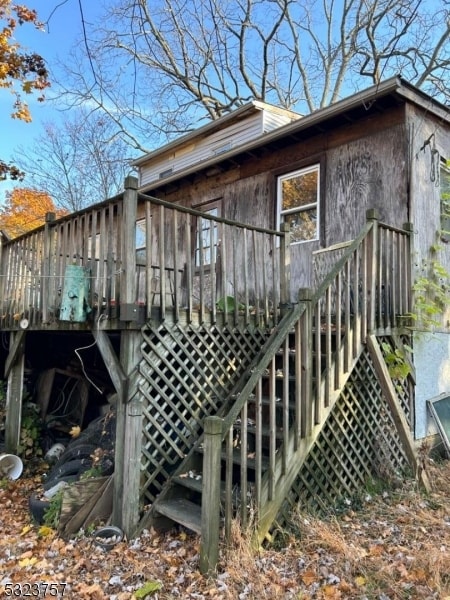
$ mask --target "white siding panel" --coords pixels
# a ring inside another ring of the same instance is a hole
[[[289,115],[283,114],[279,114],[272,112],[268,111],[264,111],[263,117],[264,121],[263,126],[263,132],[267,133],[276,129],[281,126],[285,125],[293,121],[295,119]]]
[[[215,154],[219,154],[241,146],[269,131],[290,121],[288,117],[276,114],[271,114],[265,111],[258,111],[257,113],[217,131],[203,139],[191,140],[188,146],[175,149],[172,153],[162,156],[146,165],[141,166],[141,187],[160,179],[160,174],[171,170],[169,174],[178,172],[212,158]]]

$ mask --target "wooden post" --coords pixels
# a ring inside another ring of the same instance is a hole
[[[204,435],[203,484],[202,497],[201,530],[200,565],[201,574],[210,574],[216,570],[218,559],[220,520],[220,487],[222,432],[222,418],[213,416],[205,418]]]
[[[10,337],[10,354],[14,352],[14,359],[10,361],[7,374],[8,379],[7,383],[5,431],[5,448],[7,452],[17,454],[19,449],[22,411],[23,387],[24,366],[25,362],[24,345],[24,332],[11,332]],[[18,335],[21,343],[15,343]]]
[[[52,244],[53,233],[54,231],[52,224],[56,218],[56,214],[53,212],[47,212],[45,216],[44,238],[43,241],[44,246],[43,251],[42,277],[41,282],[41,299],[42,321],[43,323],[47,323],[49,318],[48,314],[49,303],[53,304],[55,300],[54,298],[49,298],[50,282],[50,276],[55,274],[51,272]]]
[[[300,330],[301,342],[301,361],[303,368],[301,375],[301,401],[300,430],[302,439],[312,432],[312,400],[313,396],[312,391],[312,364],[313,342],[312,290],[308,288],[303,288],[299,290],[299,302],[305,304],[305,311],[301,318]],[[320,322],[316,326],[316,335],[320,335]],[[317,377],[317,382],[319,386],[319,377]]]
[[[126,379],[122,387],[123,393],[118,402],[117,409],[113,509],[112,520],[114,524],[122,528],[126,536],[132,536],[137,526],[139,518],[140,475],[142,422],[142,402],[137,386],[137,368],[141,355],[140,347],[141,341],[140,330],[130,328],[121,332],[120,362]],[[135,307],[136,275],[135,229],[137,205],[137,178],[127,177],[125,181],[125,190],[123,202],[123,230],[122,263],[123,270],[121,275],[120,290],[122,321],[134,321],[133,309]]]
[[[406,262],[404,271],[405,275],[405,280],[403,283],[404,286],[403,315],[411,315],[414,309],[414,285],[415,275],[413,267],[414,263],[413,259],[414,247],[414,226],[412,222],[407,222],[403,224],[403,229],[409,234],[407,242],[407,247],[405,250],[405,260]],[[405,322],[400,324],[404,326]]]
[[[138,181],[136,177],[128,176],[125,180],[124,187],[125,189],[123,197],[122,238],[121,259],[122,257],[122,269],[120,281],[120,313],[119,317],[121,321],[134,321],[138,320],[138,314],[136,302],[136,228],[137,206],[137,195]]]
[[[379,301],[381,301],[381,290],[377,290],[378,247],[379,219],[378,212],[374,209],[369,209],[366,213],[366,219],[373,222],[371,237],[371,246],[368,250],[367,263],[367,277],[368,279],[366,287],[369,297],[369,308],[366,313],[368,321],[367,327],[368,333],[373,333],[375,329],[376,299],[379,295]]]
[[[124,373],[127,378],[127,384],[123,386],[124,396],[118,400],[116,415],[116,433],[115,456],[113,512],[112,519],[113,523],[121,528],[127,537],[131,537],[135,532],[139,519],[139,510],[141,462],[142,412],[142,402],[137,385],[137,367],[140,359],[141,331],[122,331],[120,359]]]
[[[280,248],[280,308],[281,316],[285,315],[286,310],[290,305],[290,290],[291,268],[290,241],[290,227],[289,223],[281,223],[281,231],[285,234],[281,237]]]

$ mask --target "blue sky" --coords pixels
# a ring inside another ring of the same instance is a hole
[[[94,0],[23,0],[24,4],[36,10],[41,21],[48,22],[45,26],[45,31],[39,31],[29,25],[23,25],[16,30],[16,41],[23,47],[44,57],[50,72],[57,58],[63,61],[81,30],[80,1],[87,22],[101,9],[101,2]],[[32,146],[35,139],[42,130],[42,123],[48,121],[57,121],[64,116],[49,104],[43,103],[38,103],[32,95],[27,99],[33,118],[33,123],[27,124],[10,118],[12,108],[13,96],[6,90],[0,89],[0,155],[3,160],[8,161],[17,146]],[[0,182],[0,203],[4,200],[5,191],[13,187],[12,182]],[[52,92],[50,88],[45,95],[50,96]]]

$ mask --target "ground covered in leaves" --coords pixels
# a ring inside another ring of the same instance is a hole
[[[198,570],[199,538],[183,530],[164,535],[148,531],[137,539],[120,542],[109,552],[97,547],[92,537],[86,533],[69,540],[60,539],[53,530],[33,524],[28,513],[28,497],[39,485],[40,477],[27,474],[17,481],[1,480],[0,493],[0,598],[7,597],[6,590],[26,591],[24,584],[42,583],[65,584],[64,599],[125,600],[136,598],[173,599],[313,599],[427,599],[450,600],[450,461],[429,464],[429,473],[433,488],[430,494],[420,493],[412,482],[374,494],[367,490],[356,498],[349,499],[326,519],[303,513],[293,515],[291,529],[281,532],[275,545],[255,552],[250,549],[248,531],[243,535],[235,528],[231,546],[227,552],[223,551],[217,575],[209,578],[202,577]],[[51,597],[49,587],[45,596],[41,587],[42,597]],[[62,591],[62,586],[51,589]]]

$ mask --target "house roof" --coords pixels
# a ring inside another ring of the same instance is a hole
[[[361,118],[370,111],[382,112],[389,107],[410,102],[425,109],[429,112],[450,123],[450,109],[399,76],[395,76],[326,107],[317,110],[301,118],[296,112],[291,114],[296,117],[291,122],[228,151],[176,172],[161,181],[155,181],[146,185],[143,191],[148,191],[165,186],[182,178],[216,166],[226,168],[227,164],[234,163],[240,155],[252,153],[259,148],[281,145],[282,140],[303,138],[311,130],[317,133],[322,133],[346,122],[351,123]],[[254,101],[241,107],[235,111],[192,132],[136,160],[133,164],[140,167],[154,160],[160,160],[165,153],[207,136],[220,129],[225,128],[240,119],[247,117],[253,112],[266,109],[273,110],[278,108],[261,102]]]

